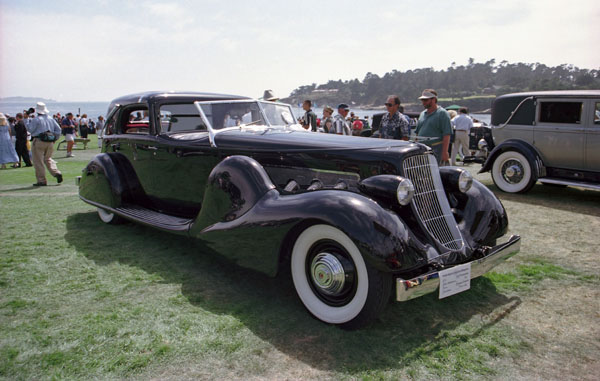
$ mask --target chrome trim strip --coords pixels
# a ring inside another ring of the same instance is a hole
[[[483,258],[471,261],[471,279],[478,277],[486,273],[507,259],[518,253],[520,249],[521,237],[517,235],[512,235],[507,242],[493,247],[489,254]],[[437,290],[439,286],[439,272],[435,271],[407,280],[397,277],[396,284],[396,301],[405,301],[419,297],[433,292]]]
[[[571,186],[586,188],[591,189],[600,190],[600,184],[596,184],[587,182],[580,182],[564,180],[559,179],[547,178],[541,178],[537,180],[542,183],[555,184]]]

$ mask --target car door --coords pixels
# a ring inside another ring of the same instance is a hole
[[[590,110],[586,116],[588,117],[588,123],[586,123],[585,152],[585,170],[597,172],[600,172],[600,99],[589,100],[589,105],[588,110]]]
[[[162,209],[168,209],[172,214],[193,217],[199,212],[202,203],[206,182],[211,171],[220,160],[217,149],[210,146],[208,131],[192,101],[183,103],[170,103],[155,105],[157,116],[156,122],[157,136],[154,149],[151,156],[151,161],[155,179],[151,191],[154,198],[160,200]]]
[[[584,167],[584,146],[586,137],[585,124],[581,117],[584,113],[585,101],[580,99],[566,99],[562,98],[552,99],[542,99],[538,99],[536,123],[534,127],[534,145],[540,154],[545,165],[551,167],[580,170]]]
[[[149,122],[148,113],[148,108],[146,104],[134,104],[130,105],[121,106],[115,118],[114,134],[110,135],[105,143],[104,149],[108,152],[113,152],[118,153],[124,156],[130,164],[138,180],[146,195],[151,196],[155,182],[151,159],[154,151],[156,137],[151,133],[152,129]],[[131,200],[129,201],[146,207],[154,207],[149,198]],[[107,125],[111,124],[109,119]]]

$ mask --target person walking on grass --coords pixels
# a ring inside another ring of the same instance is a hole
[[[456,155],[461,152],[461,147],[462,149],[461,157],[464,162],[464,155],[467,155],[469,152],[469,134],[470,130],[473,126],[473,122],[470,116],[468,116],[467,108],[463,107],[459,109],[459,115],[452,119],[451,122],[454,128],[455,132],[455,137],[451,152],[451,163],[453,166],[456,165]]]
[[[45,170],[44,166],[47,168],[51,175],[55,177],[58,183],[62,182],[63,178],[61,173],[56,166],[56,162],[51,158],[54,151],[54,143],[61,133],[61,129],[57,122],[48,115],[48,110],[43,102],[38,102],[35,109],[37,117],[30,120],[26,126],[33,138],[33,145],[32,150],[34,167],[37,181],[34,186],[47,186]]]
[[[96,125],[96,132],[98,140],[98,148],[102,148],[102,142],[104,131],[105,124],[103,116],[99,116]]]
[[[76,127],[75,123],[73,119],[73,114],[68,112],[61,122],[61,126],[62,132],[65,136],[65,139],[67,143],[67,152],[66,157],[74,157],[72,151],[74,144],[74,140],[76,136]]]
[[[9,126],[8,121],[4,114],[0,113],[0,159],[1,169],[6,169],[6,164],[12,163],[14,168],[18,160],[18,156],[15,150],[14,144],[11,139],[10,130]]]
[[[31,167],[32,165],[29,154],[29,151],[27,147],[27,130],[24,122],[22,113],[16,113],[15,133],[16,137],[15,148],[19,159],[18,166],[21,167],[21,158],[25,163],[25,167]]]

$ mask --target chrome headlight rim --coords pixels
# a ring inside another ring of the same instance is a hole
[[[409,179],[405,178],[398,184],[396,191],[396,198],[400,205],[404,206],[408,205],[411,201],[414,195],[414,185]]]
[[[478,149],[481,150],[487,149],[487,147],[488,145],[486,140],[482,138],[478,142]]]
[[[473,177],[471,173],[467,170],[462,170],[459,176],[458,181],[458,188],[462,193],[466,193],[472,187],[473,181]]]

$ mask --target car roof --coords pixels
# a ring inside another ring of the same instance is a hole
[[[539,97],[600,97],[600,90],[555,90],[553,91],[543,91],[525,92],[505,94],[500,96],[496,99],[502,98],[515,97],[526,97],[530,96]]]
[[[165,100],[174,101],[187,101],[192,100],[197,101],[228,100],[251,99],[251,98],[243,96],[227,94],[210,93],[206,92],[176,91],[146,91],[148,92],[143,92],[126,95],[117,98],[111,101],[109,108],[110,111],[116,104],[123,105],[138,103],[157,103]]]

